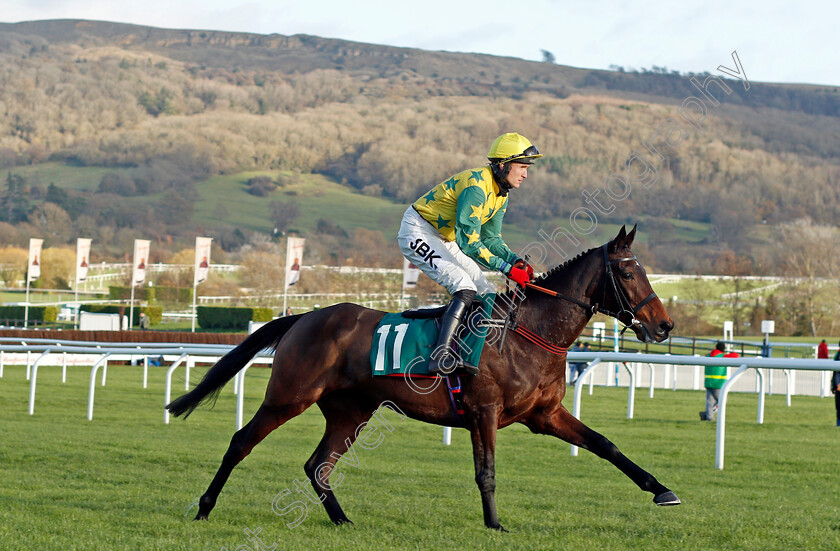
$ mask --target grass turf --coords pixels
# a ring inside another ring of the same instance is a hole
[[[243,531],[261,529],[260,540],[279,549],[706,549],[840,549],[837,458],[840,430],[834,426],[832,401],[796,396],[788,409],[782,396],[768,396],[765,425],[755,425],[755,395],[732,395],[728,411],[726,470],[714,470],[714,424],[696,421],[703,404],[702,392],[659,390],[652,401],[639,391],[634,421],[625,419],[626,389],[596,388],[594,396],[583,396],[582,419],[679,495],[684,505],[662,509],[610,464],[583,450],[578,458],[570,457],[568,445],[554,438],[537,436],[518,425],[500,431],[497,449],[497,499],[501,521],[512,533],[501,534],[484,528],[467,433],[456,429],[451,447],[440,445],[441,428],[386,415],[395,428],[376,449],[357,448],[358,467],[342,466],[344,479],[336,493],[354,526],[334,527],[321,507],[309,504],[307,519],[293,530],[286,527],[296,515],[279,516],[272,511],[271,500],[284,489],[293,492],[281,502],[283,506],[297,499],[294,480],[305,481],[302,465],[321,438],[324,423],[316,407],[271,433],[233,473],[207,523],[190,521],[197,509],[190,507],[207,487],[234,432],[234,396],[227,386],[214,409],[200,409],[189,418],[163,425],[163,368],[151,368],[149,389],[142,389],[139,368],[111,366],[106,387],[97,386],[93,422],[85,420],[89,369],[72,369],[65,385],[57,368],[40,369],[34,417],[27,414],[28,386],[22,366],[6,367],[0,386],[0,549],[241,549],[259,549]],[[269,371],[255,368],[247,373],[245,406],[247,419],[261,401]]]

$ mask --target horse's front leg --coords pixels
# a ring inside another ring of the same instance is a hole
[[[482,502],[485,525],[490,528],[506,532],[499,522],[495,500],[495,449],[498,424],[498,412],[494,409],[478,412],[470,430],[473,449],[476,477],[476,482],[480,491]]]
[[[562,404],[557,404],[556,407],[534,413],[523,423],[535,433],[553,435],[569,443],[588,450],[613,464],[626,475],[643,490],[654,494],[654,503],[661,506],[670,505],[677,505],[681,503],[678,497],[650,474],[623,455],[613,443],[602,435],[594,431],[570,414]]]

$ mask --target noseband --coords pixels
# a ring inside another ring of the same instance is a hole
[[[632,326],[642,324],[636,319],[636,314],[646,305],[657,296],[654,291],[633,308],[626,293],[616,280],[611,266],[621,262],[636,260],[635,256],[609,260],[608,253],[608,243],[602,247],[605,265],[605,280],[603,288],[602,304],[606,302],[606,296],[608,284],[612,291],[613,297],[618,305],[618,313],[601,307],[598,303],[594,304],[584,302],[574,297],[566,295],[529,283],[526,286],[541,292],[573,303],[589,311],[594,315],[599,312],[614,318],[625,325],[622,333]],[[629,314],[629,321],[623,321],[622,316],[626,319]]]

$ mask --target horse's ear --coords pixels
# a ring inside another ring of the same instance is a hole
[[[622,245],[627,236],[624,224],[622,225],[617,236],[609,243],[609,251],[612,253],[616,252]]]
[[[637,225],[638,224],[634,225],[632,229],[627,236],[625,245],[628,249],[629,248],[631,247],[635,237],[637,229]]]

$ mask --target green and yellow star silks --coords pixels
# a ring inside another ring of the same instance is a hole
[[[512,264],[517,258],[504,242],[501,236],[502,220],[507,207],[508,197],[499,197],[499,189],[493,178],[490,166],[462,171],[436,186],[413,204],[418,213],[438,230],[446,241],[456,241],[460,249],[471,258],[487,268],[495,270],[502,270],[506,264]]]

